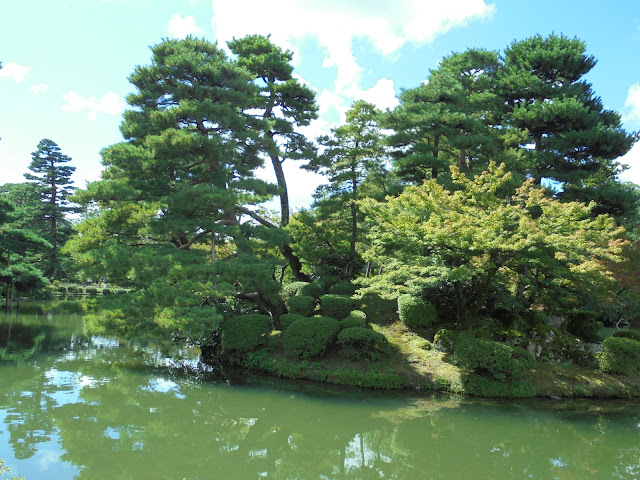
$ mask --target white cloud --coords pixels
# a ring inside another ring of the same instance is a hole
[[[45,84],[37,84],[30,87],[29,90],[32,94],[36,95],[40,93],[46,92],[48,90],[49,86]]]
[[[627,154],[619,158],[618,161],[622,164],[627,164],[630,168],[621,174],[619,175],[619,179],[625,181],[630,181],[639,185],[640,185],[640,142],[637,142]]]
[[[640,124],[640,83],[635,83],[629,87],[627,98],[625,102],[625,108],[624,113],[622,119],[624,122]]]
[[[437,0],[398,0],[392,3],[385,0],[327,0],[321,3],[315,0],[280,0],[275,8],[273,3],[256,0],[234,1],[212,0],[214,13],[212,25],[217,40],[222,44],[232,38],[254,33],[263,34],[272,34],[272,40],[277,44],[298,53],[297,45],[304,39],[313,37],[326,52],[323,64],[326,68],[336,67],[335,91],[341,94],[353,96],[357,91],[363,72],[353,53],[353,40],[365,38],[381,55],[389,56],[408,43],[430,43],[437,35],[459,26],[464,26],[471,20],[490,17],[495,10],[495,6],[482,0],[451,0],[444,2]]]
[[[23,81],[26,75],[30,71],[30,67],[24,66],[16,63],[10,62],[12,63],[3,64],[0,70],[0,77],[10,78],[17,82]]]
[[[168,32],[175,38],[186,38],[190,34],[201,34],[202,30],[196,23],[194,16],[187,16],[183,17],[179,14],[174,14],[169,21]]]
[[[367,90],[362,91],[357,97],[374,104],[380,109],[384,110],[393,108],[399,104],[399,102],[395,92],[394,83],[392,80],[385,78],[381,78],[374,86]]]
[[[70,112],[78,112],[87,111],[87,118],[91,121],[96,121],[98,113],[104,113],[112,115],[116,115],[122,113],[126,105],[126,103],[122,97],[113,92],[108,92],[100,98],[93,97],[85,98],[72,91],[65,94],[63,96],[67,103],[62,106],[62,110]]]

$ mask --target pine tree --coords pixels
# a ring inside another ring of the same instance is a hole
[[[38,143],[36,151],[32,153],[32,161],[28,168],[34,173],[26,173],[25,178],[33,183],[39,191],[41,203],[39,218],[42,236],[51,243],[52,248],[47,257],[47,264],[44,275],[51,280],[57,278],[62,274],[59,253],[60,248],[70,236],[71,230],[70,222],[65,218],[65,214],[74,210],[67,198],[74,192],[71,177],[76,168],[65,164],[71,161],[70,157],[62,153],[60,147],[50,139],[43,139]]]
[[[585,180],[594,175],[606,172],[611,176],[618,174],[619,166],[616,160],[630,149],[638,136],[623,131],[619,113],[604,109],[601,99],[595,95],[590,84],[582,78],[597,64],[594,57],[586,54],[586,44],[577,38],[571,39],[561,35],[552,34],[545,38],[539,35],[520,41],[514,42],[506,49],[501,76],[500,87],[507,109],[505,126],[517,132],[519,146],[524,152],[527,159],[526,173],[539,182],[544,178],[551,179],[562,184],[582,187]]]

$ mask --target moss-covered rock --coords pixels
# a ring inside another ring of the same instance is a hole
[[[433,346],[434,350],[446,353],[452,353],[453,351],[454,344],[457,334],[455,331],[443,328],[440,328],[436,333],[434,337]]]

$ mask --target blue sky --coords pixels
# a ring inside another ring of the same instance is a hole
[[[272,34],[273,41],[294,51],[295,73],[317,90],[321,116],[307,131],[314,137],[336,125],[352,101],[360,97],[376,103],[380,108],[393,108],[400,89],[416,87],[443,56],[472,47],[503,50],[513,41],[554,32],[586,41],[588,52],[599,61],[587,78],[607,108],[621,112],[626,130],[640,131],[640,0],[565,0],[394,0],[274,0],[270,2],[245,0],[5,0],[0,3],[0,59],[4,67],[0,72],[0,182],[22,182],[36,145],[43,138],[52,138],[73,161],[76,186],[83,187],[86,181],[99,179],[101,149],[121,140],[119,126],[125,105],[124,97],[133,90],[127,79],[136,65],[149,64],[149,47],[165,38],[198,35],[223,45],[229,39],[251,33]],[[299,172],[292,163],[287,171],[294,206],[307,204],[318,180],[312,173]],[[622,161],[633,166],[622,177],[640,184],[640,143]]]

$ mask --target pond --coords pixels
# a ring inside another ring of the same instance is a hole
[[[640,403],[634,401],[536,400],[499,402],[444,395],[391,394],[269,381],[199,369],[196,352],[181,351],[182,361],[169,360],[156,349],[123,345],[115,339],[83,336],[80,316],[31,314],[0,318],[0,459],[26,479],[346,479],[635,479],[640,477]]]

